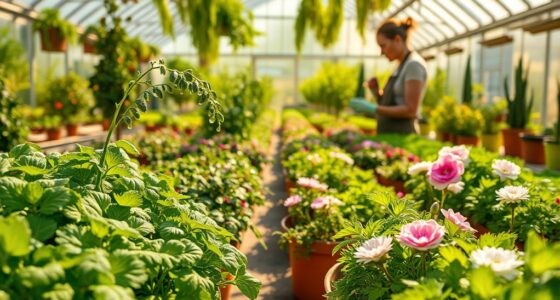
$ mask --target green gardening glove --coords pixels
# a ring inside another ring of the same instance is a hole
[[[350,101],[349,106],[356,112],[360,113],[375,114],[377,109],[377,105],[374,103],[369,102],[366,100],[362,98],[355,98]]]

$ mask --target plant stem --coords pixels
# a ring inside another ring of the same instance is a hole
[[[389,282],[393,283],[394,281],[394,280],[390,274],[389,274],[385,264],[381,263],[381,268],[384,273],[386,276]]]
[[[444,209],[444,203],[446,196],[446,191],[444,188],[442,191],[442,196],[440,209]]]
[[[423,251],[421,255],[422,261],[422,271],[424,276],[426,276],[426,259],[427,251]]]
[[[514,221],[514,217],[515,205],[512,205],[511,214],[511,220],[510,229],[510,233],[513,233]]]

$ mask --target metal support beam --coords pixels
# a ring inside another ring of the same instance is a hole
[[[439,1],[432,1],[431,3],[444,11],[456,21],[462,25],[465,29],[466,32],[467,30],[468,32],[469,28],[465,22],[459,17],[455,11],[453,11],[444,5],[441,5],[437,2]],[[424,5],[427,5],[426,1],[425,3],[424,1]]]
[[[486,14],[491,18],[492,22],[495,22],[496,20],[495,16],[483,5],[478,2],[479,1],[473,0],[472,3],[473,3]]]
[[[506,5],[500,0],[496,0],[496,1],[500,7],[501,6],[508,14],[508,16],[512,16],[513,14],[509,7],[506,6],[508,5]]]
[[[463,0],[454,0],[454,3],[467,14],[476,22],[477,22],[479,26],[482,26],[482,21],[477,14],[476,14],[469,8],[463,3],[461,1]]]
[[[446,20],[433,11],[430,7],[425,4],[427,3],[418,2],[421,3],[422,7],[429,12],[436,18],[442,22],[455,34],[459,34],[459,33],[455,28],[455,26],[450,25]]]

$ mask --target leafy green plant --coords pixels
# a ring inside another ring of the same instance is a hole
[[[338,119],[340,113],[347,105],[354,93],[356,86],[355,69],[340,63],[324,63],[318,72],[311,77],[302,82],[300,86],[300,90],[307,102],[325,107],[331,112],[335,114]]]
[[[449,96],[445,96],[442,102],[431,111],[430,116],[430,121],[438,132],[443,132],[450,133],[455,132],[455,122],[459,117],[457,114],[458,111],[457,108],[456,100]]]
[[[531,112],[534,98],[532,93],[528,103],[527,100],[528,76],[528,68],[524,72],[523,65],[523,60],[521,56],[516,67],[514,81],[515,94],[511,98],[507,78],[504,79],[504,87],[506,98],[508,102],[508,111],[507,122],[510,128],[524,129],[529,121],[529,116]]]
[[[6,152],[14,146],[24,141],[27,137],[28,130],[27,125],[24,121],[21,109],[22,106],[19,100],[12,95],[8,90],[1,79],[0,80],[0,152]]]
[[[435,73],[433,77],[429,80],[427,85],[425,94],[422,103],[422,107],[423,117],[426,118],[430,117],[432,110],[434,110],[439,103],[444,99],[446,86],[447,76],[446,72],[442,68],[437,68]]]
[[[464,104],[457,106],[456,108],[457,110],[454,129],[454,133],[461,136],[466,136],[470,137],[479,136],[484,124],[484,120],[481,112],[476,109]]]
[[[472,105],[473,101],[473,96],[472,92],[473,88],[472,79],[471,60],[471,56],[469,55],[467,59],[467,63],[465,69],[462,97],[463,104],[468,105]]]
[[[10,31],[8,27],[2,27],[0,30],[0,78],[3,78],[3,85],[9,92],[14,93],[29,87],[29,65],[26,58],[24,56],[25,52],[21,44],[17,40],[10,37]]]
[[[323,47],[327,48],[333,45],[337,40],[343,20],[344,9],[342,0],[329,0],[326,7],[323,6],[323,2],[318,0],[305,0],[301,1],[295,23],[295,29],[296,33],[295,38],[295,43],[298,54],[301,50],[307,28],[314,29],[315,38]]]
[[[483,134],[495,134],[499,132],[499,123],[495,120],[505,113],[505,111],[507,108],[507,104],[506,100],[500,100],[500,101],[482,106],[480,110],[484,119],[484,125],[482,131]]]
[[[59,33],[71,43],[75,43],[77,40],[77,32],[73,24],[70,23],[62,18],[58,9],[50,8],[46,8],[40,12],[37,18],[33,23],[33,29],[42,33],[46,35],[49,30],[55,30]]]
[[[390,5],[392,1],[390,0],[356,0],[356,23],[357,29],[364,43],[366,39],[365,35],[365,31],[369,15],[378,12],[380,13],[386,10]]]
[[[76,124],[80,122],[94,105],[94,101],[93,96],[88,87],[89,83],[73,72],[68,75],[50,80],[47,84],[49,88],[45,90],[46,94],[40,95],[39,102],[45,109],[45,113],[49,115],[58,115],[63,119],[65,124]]]

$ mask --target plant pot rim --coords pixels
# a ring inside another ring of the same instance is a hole
[[[540,142],[544,141],[545,136],[543,135],[537,135],[523,132],[519,134],[519,135],[522,140],[529,141],[540,141]]]
[[[546,136],[544,137],[544,141],[547,145],[548,144],[560,145],[560,140],[556,140],[553,136]]]
[[[339,276],[341,272],[342,267],[342,263],[337,263],[331,267],[328,271],[324,278],[324,284],[325,292],[329,294],[332,290],[332,284]]]

